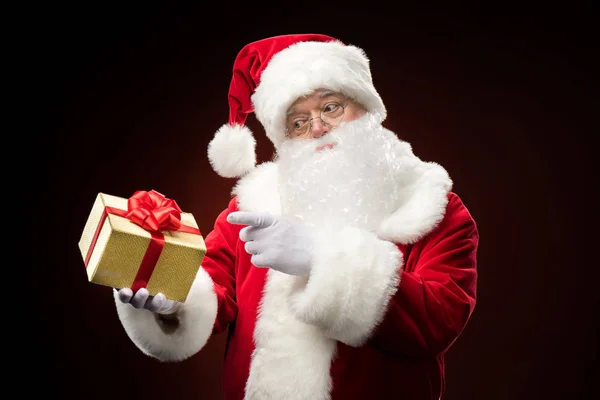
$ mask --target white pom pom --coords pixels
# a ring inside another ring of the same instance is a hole
[[[256,155],[255,151],[256,143],[252,133],[248,127],[244,125],[233,125],[225,124],[218,130],[208,146],[208,157],[212,167],[216,173],[223,177],[229,178],[240,177],[253,170],[256,164]]]

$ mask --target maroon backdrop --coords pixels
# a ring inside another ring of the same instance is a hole
[[[591,10],[561,10],[509,17],[482,13],[475,19],[442,12],[407,14],[389,9],[370,14],[345,4],[315,3],[310,7],[270,10],[271,14],[238,10],[228,4],[176,14],[173,9],[93,10],[51,9],[24,20],[16,39],[27,40],[20,46],[20,56],[27,59],[23,84],[28,117],[22,124],[38,123],[40,127],[26,137],[32,177],[22,184],[37,191],[29,211],[31,246],[27,268],[28,307],[18,312],[30,325],[16,332],[28,347],[16,370],[32,384],[20,384],[20,390],[31,388],[62,399],[140,398],[219,399],[221,394],[220,371],[225,335],[212,338],[204,350],[185,362],[174,364],[160,363],[142,354],[125,335],[116,314],[110,289],[88,283],[77,242],[95,196],[99,191],[125,197],[137,190],[159,190],[195,216],[204,234],[209,232],[214,218],[226,205],[235,181],[219,178],[211,169],[206,156],[207,143],[228,116],[227,93],[233,61],[239,49],[250,41],[277,34],[312,31],[331,35],[364,48],[371,59],[374,81],[390,112],[385,125],[413,145],[415,153],[425,160],[439,162],[449,170],[458,192],[479,224],[480,232],[478,303],[470,323],[447,355],[447,399],[588,399],[597,345],[597,263],[589,256],[598,206],[597,178],[592,172],[591,121],[593,97],[592,80]],[[269,160],[273,149],[253,116],[248,123],[256,133],[260,161]]]

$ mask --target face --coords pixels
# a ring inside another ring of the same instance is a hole
[[[362,106],[344,95],[340,93],[324,89],[320,89],[307,96],[300,98],[294,102],[287,111],[286,120],[286,133],[288,138],[292,140],[321,138],[335,128],[342,122],[347,122],[352,121],[364,115],[366,111]]]

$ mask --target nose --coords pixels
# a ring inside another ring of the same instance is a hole
[[[316,117],[311,120],[311,132],[313,137],[315,138],[319,138],[323,136],[328,133],[330,129],[329,125],[324,123],[320,117]]]

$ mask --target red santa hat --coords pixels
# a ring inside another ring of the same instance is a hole
[[[286,110],[299,98],[321,88],[341,92],[360,103],[381,122],[386,118],[386,109],[373,83],[368,59],[363,50],[355,46],[347,45],[332,37],[320,34],[294,34],[273,37],[250,43],[239,52],[234,62],[233,73],[228,95],[229,105],[229,121],[218,130],[208,146],[208,158],[214,170],[223,177],[241,177],[254,169],[256,163],[255,140],[252,133],[245,123],[248,114],[254,112],[257,119],[263,126],[266,134],[277,150],[286,137],[285,132]]]

